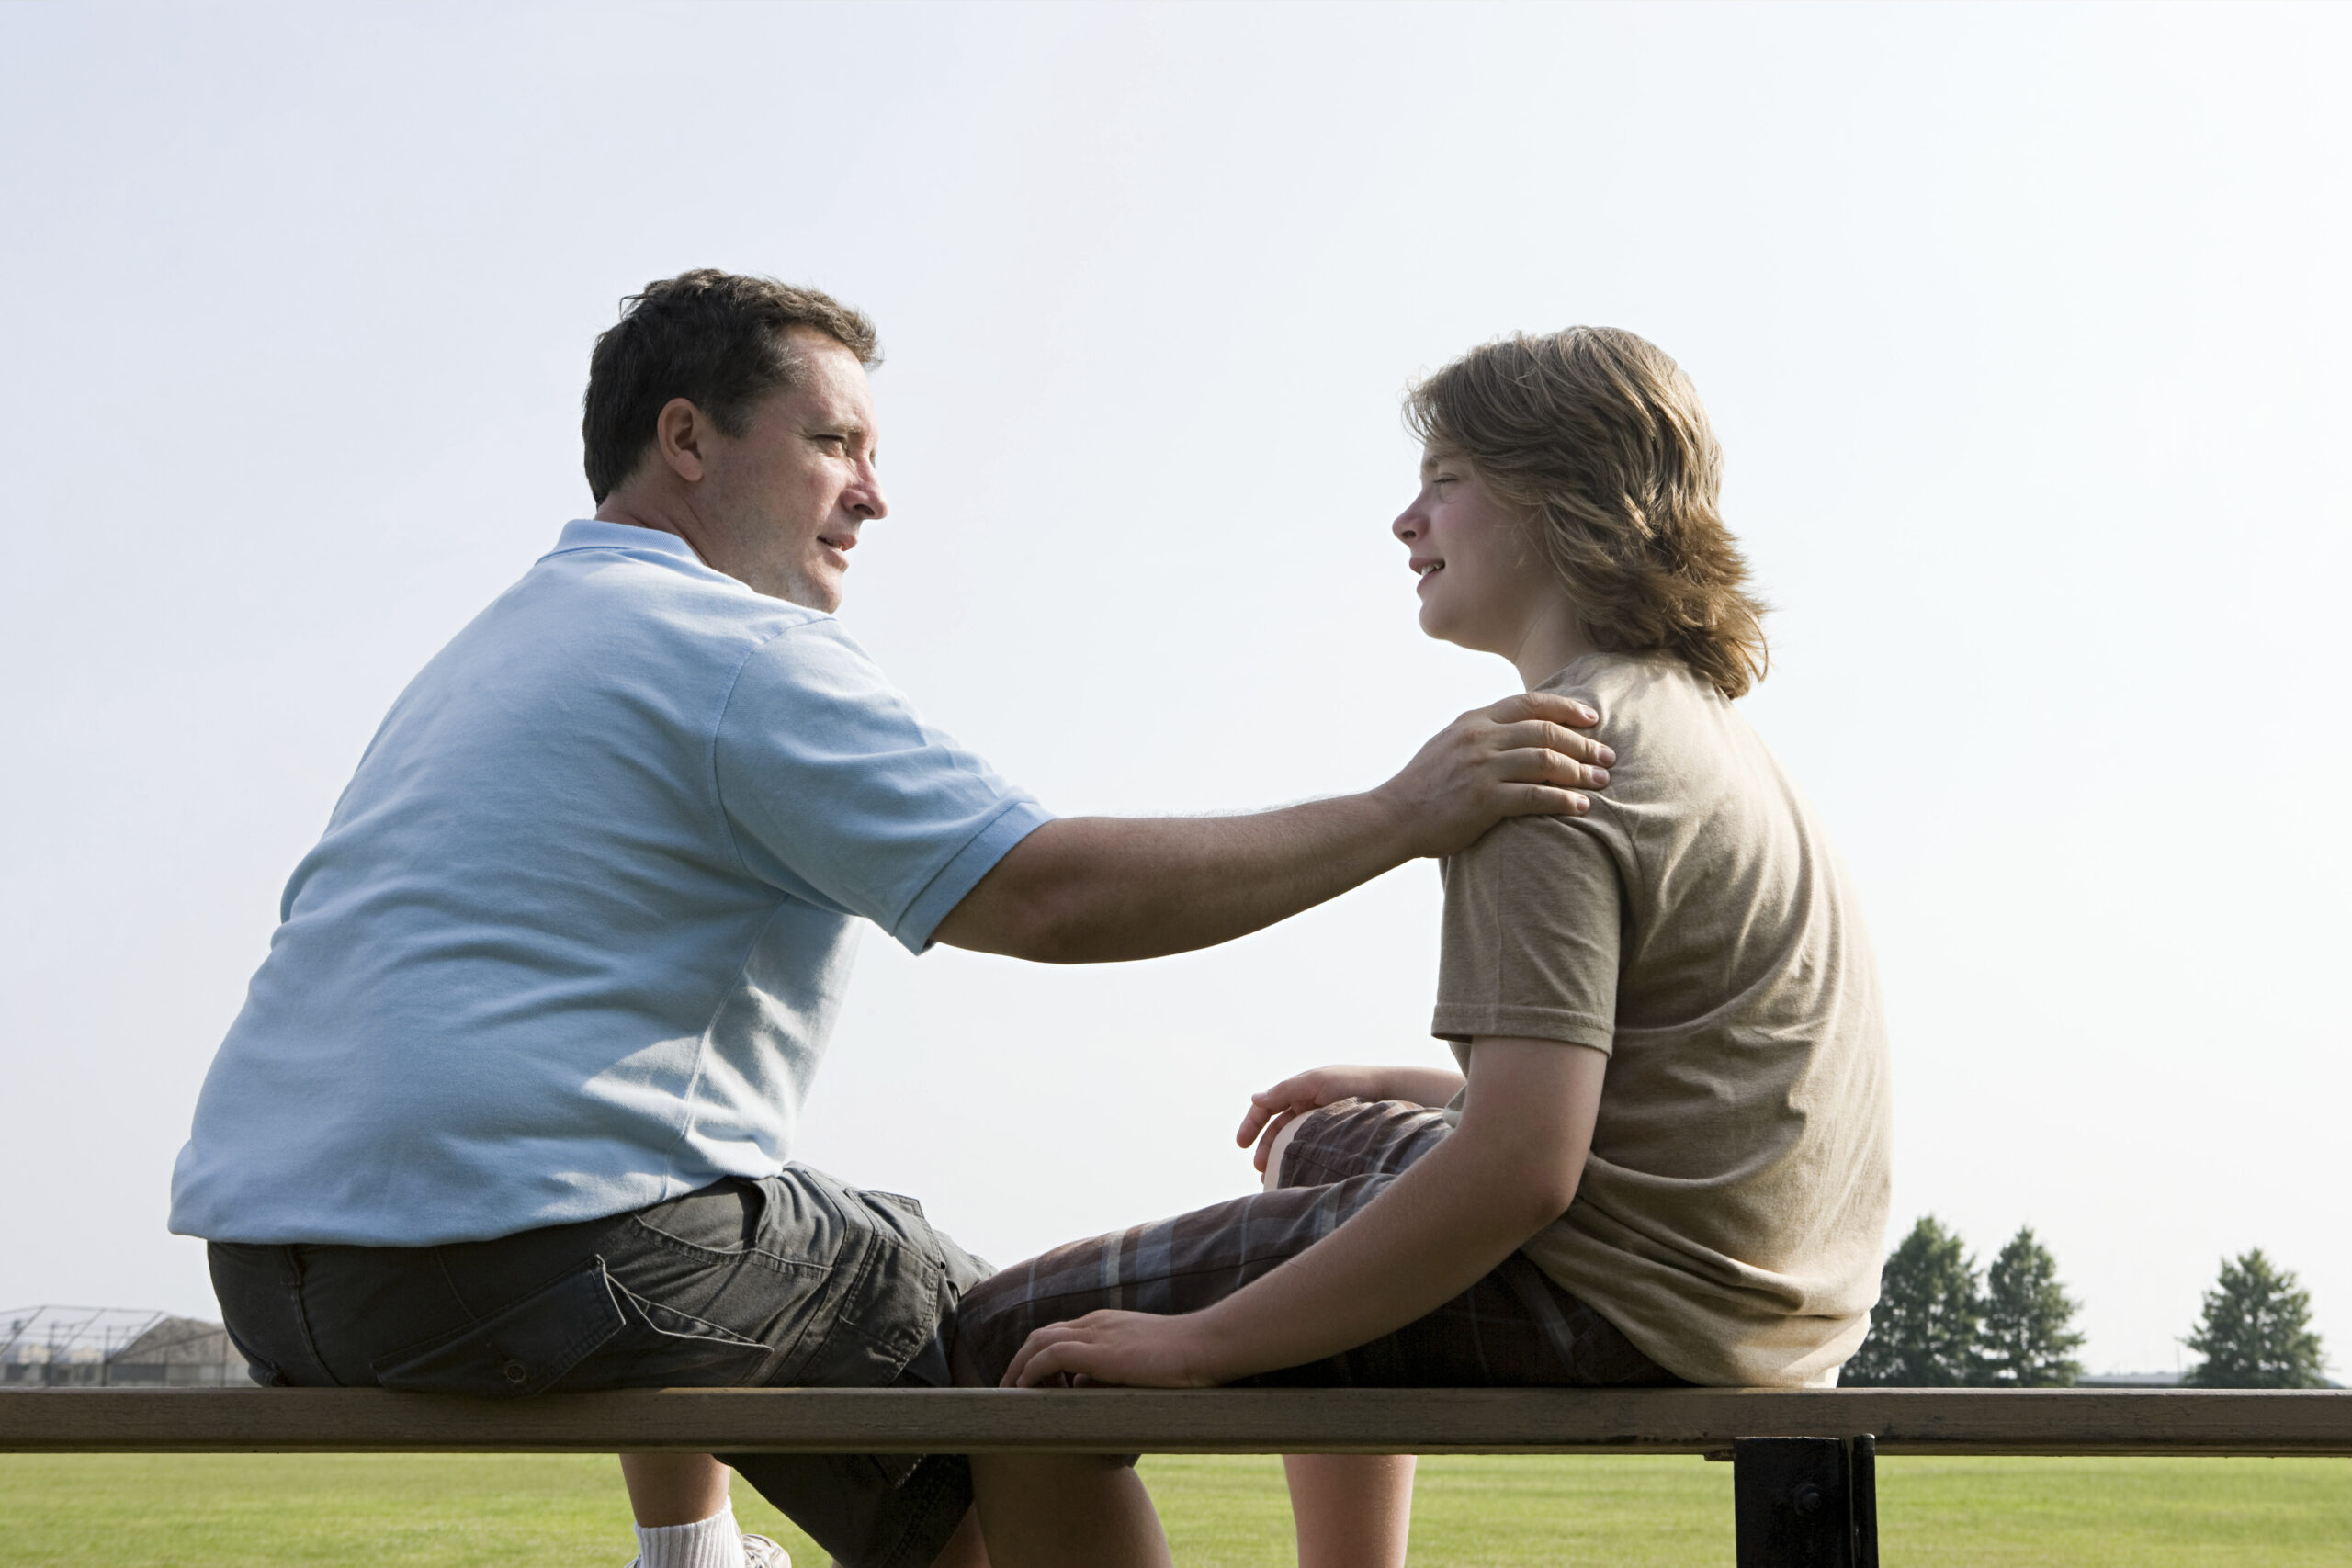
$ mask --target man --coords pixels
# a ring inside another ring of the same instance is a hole
[[[1410,858],[1458,851],[1505,815],[1584,810],[1611,756],[1568,728],[1595,718],[1571,700],[1519,696],[1456,721],[1378,790],[1250,816],[1189,819],[1058,819],[917,716],[831,616],[862,527],[886,514],[866,369],[878,361],[872,325],[823,294],[705,269],[650,286],[595,346],[582,425],[595,511],[438,654],[395,703],[316,846],[293,873],[271,950],[208,1077],[175,1178],[174,1230],[206,1237],[229,1330],[268,1381],[502,1394],[642,1384],[945,1384],[940,1316],[985,1271],[903,1199],[853,1189],[788,1160],[796,1118],[842,996],[859,917],[920,953],[933,942],[1052,963],[1142,958],[1216,944],[1298,912]],[[852,1568],[982,1561],[961,1458],[740,1456],[733,1464]],[[707,1456],[623,1456],[646,1568],[741,1568],[724,1466]]]

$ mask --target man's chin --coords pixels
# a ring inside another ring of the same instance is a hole
[[[837,578],[830,579],[797,572],[773,595],[794,604],[829,615],[838,611],[843,598],[842,584]]]

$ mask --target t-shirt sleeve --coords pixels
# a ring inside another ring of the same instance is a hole
[[[1622,886],[1614,854],[1585,821],[1557,817],[1507,818],[1443,864],[1444,897],[1439,984],[1431,1033],[1456,1043],[1480,1034],[1561,1040],[1610,1052],[1613,1040],[1621,940]]]
[[[837,621],[820,620],[789,627],[752,654],[738,676],[717,727],[713,763],[720,804],[737,848],[752,874],[787,890],[806,890],[879,925],[910,951],[922,952],[941,920],[1009,850],[1052,815],[949,737],[926,724]]]

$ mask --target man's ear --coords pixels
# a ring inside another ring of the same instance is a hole
[[[705,465],[701,446],[710,431],[707,420],[691,401],[680,396],[668,401],[658,413],[653,443],[661,458],[679,478],[691,483],[704,478]]]

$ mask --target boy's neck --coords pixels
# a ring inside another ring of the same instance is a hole
[[[1564,599],[1547,605],[1530,620],[1517,646],[1507,655],[1521,675],[1524,689],[1532,691],[1579,658],[1600,650],[1588,636],[1574,605]]]

